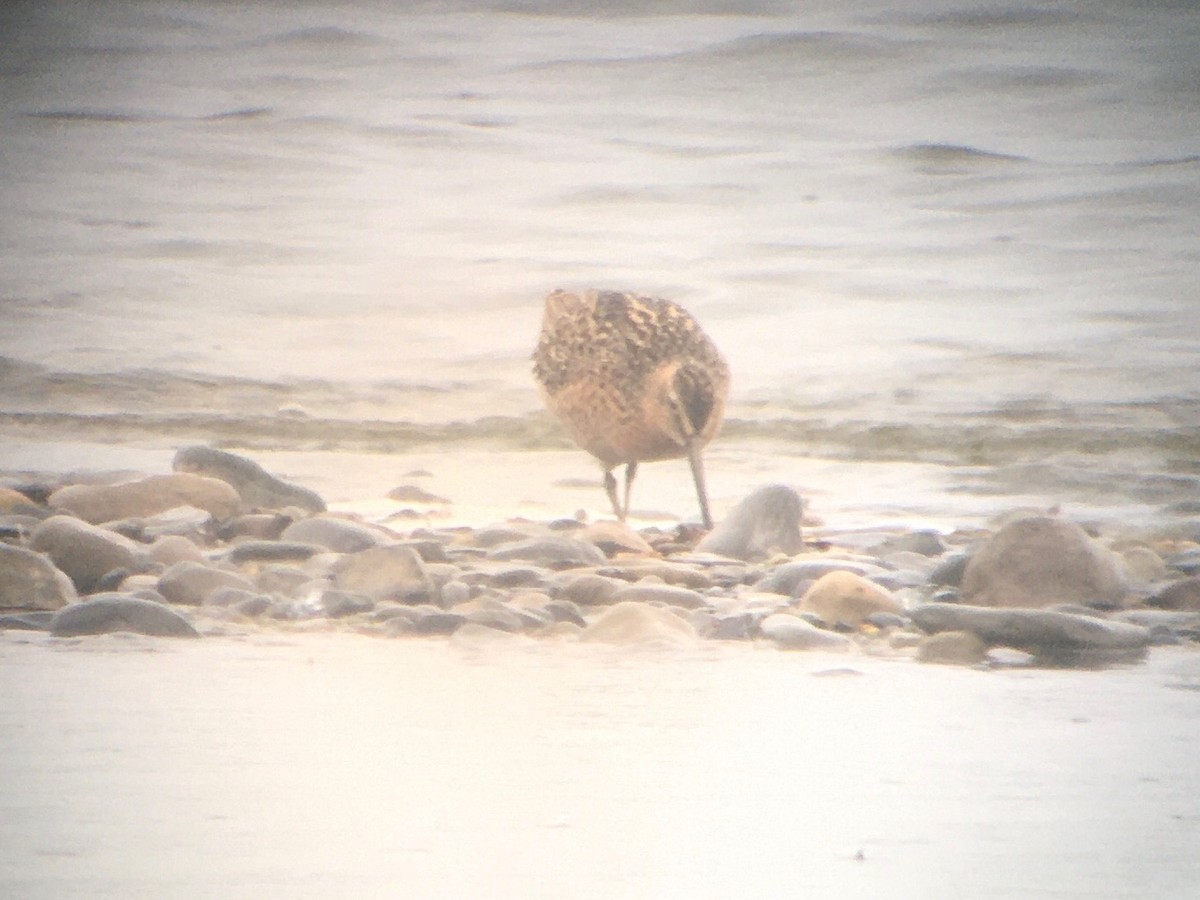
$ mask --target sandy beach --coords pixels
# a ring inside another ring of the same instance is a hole
[[[1200,738],[1200,656],[1184,650],[1157,648],[1144,665],[1105,671],[978,671],[872,658],[797,654],[727,644],[665,653],[538,642],[381,641],[352,634],[244,635],[185,642],[121,635],[65,641],[7,631],[0,639],[0,740],[7,770],[0,796],[0,884],[10,897],[612,897],[1181,898],[1200,888],[1200,818],[1193,750]]]

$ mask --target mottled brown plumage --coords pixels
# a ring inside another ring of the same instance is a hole
[[[562,421],[573,438],[603,465],[605,488],[618,519],[626,518],[631,487],[639,462],[687,457],[691,465],[705,528],[712,528],[700,451],[720,429],[729,382],[728,366],[710,339],[686,311],[670,301],[614,291],[588,291],[578,295],[559,290],[547,296],[541,335],[533,357],[535,373],[548,408]],[[624,504],[618,503],[614,467],[626,466]]]

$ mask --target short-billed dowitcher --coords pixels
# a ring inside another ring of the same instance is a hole
[[[557,289],[546,298],[542,330],[533,356],[535,373],[548,407],[564,424],[575,441],[600,461],[604,471],[604,486],[617,518],[624,520],[629,511],[630,490],[639,462],[688,457],[705,528],[713,527],[707,499],[701,451],[720,428],[729,382],[729,369],[719,351],[688,312],[670,301],[622,292],[590,290],[578,295]],[[624,504],[619,502],[613,468],[625,465]]]

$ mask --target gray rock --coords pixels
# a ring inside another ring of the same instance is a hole
[[[1167,566],[1173,568],[1182,573],[1189,576],[1200,575],[1200,549],[1192,548],[1172,555],[1164,560]]]
[[[358,522],[333,516],[316,516],[293,522],[282,531],[280,538],[285,541],[319,545],[338,553],[354,553],[387,543],[387,539],[383,532]]]
[[[418,554],[408,546],[386,545],[371,548],[343,556],[334,563],[332,570],[334,586],[340,590],[364,595],[378,602],[391,600],[403,603],[423,603],[434,595],[433,585]]]
[[[103,634],[118,631],[165,637],[198,637],[198,632],[185,618],[164,604],[121,594],[101,594],[81,602],[64,607],[56,613],[50,623],[50,634],[61,637]]]
[[[43,631],[49,630],[50,622],[55,613],[50,611],[33,611],[22,613],[0,615],[0,631],[7,630],[20,630]]]
[[[271,598],[256,591],[242,588],[229,586],[230,587],[220,587],[208,593],[204,598],[203,605],[207,607],[236,607],[249,601],[263,599],[267,601],[268,605],[272,602]]]
[[[375,601],[364,595],[337,590],[326,590],[321,596],[321,605],[326,616],[330,618],[340,618],[373,611],[375,607]]]
[[[785,485],[773,484],[761,487],[738,503],[713,530],[698,543],[696,550],[744,560],[763,559],[778,553],[793,555],[803,547],[800,525],[802,512],[802,502],[798,492]]]
[[[283,509],[295,507],[314,513],[325,512],[325,502],[314,492],[306,488],[286,482],[267,472],[257,463],[247,458],[206,446],[190,446],[177,451],[173,465],[174,471],[197,474],[223,481],[232,486],[247,506],[263,509]]]
[[[928,530],[919,530],[889,537],[872,547],[869,552],[879,556],[883,556],[898,552],[912,552],[925,557],[938,557],[946,550],[940,536],[936,531]]]
[[[71,516],[57,515],[43,521],[34,531],[31,537],[31,548],[46,554],[58,569],[67,574],[80,594],[87,594],[96,590],[102,578],[114,570],[130,571],[135,568],[138,558],[138,547],[132,541],[112,531],[92,525]]]
[[[589,566],[602,565],[607,562],[606,554],[593,544],[567,537],[548,536],[531,538],[497,545],[488,552],[489,559],[505,561],[528,561],[553,569],[562,569]]]
[[[1059,603],[1077,603],[1099,607],[1118,606],[1123,599],[1126,587],[1115,555],[1095,543],[1079,526],[1061,519],[1039,516],[1019,519],[1006,525],[974,553],[963,574],[961,593],[966,602],[974,605],[996,607],[1044,607]]]
[[[272,562],[303,561],[309,559],[313,556],[327,551],[325,547],[314,544],[294,541],[273,541],[251,540],[239,543],[230,548],[225,557],[236,566],[248,562]]]
[[[928,583],[936,586],[959,587],[971,555],[964,552],[952,554],[941,560],[928,576]]]
[[[967,631],[976,635],[989,645],[1004,645],[1033,651],[1050,649],[1077,650],[1114,650],[1144,648],[1151,642],[1148,628],[1133,624],[1047,610],[1025,609],[998,609],[987,607],[932,603],[910,611],[914,623],[925,632]]]
[[[309,592],[308,588],[313,584],[314,580],[310,574],[302,569],[293,566],[280,564],[270,564],[260,570],[254,580],[256,586],[260,592],[297,599],[301,599]]]
[[[782,649],[795,650],[820,650],[838,652],[846,652],[856,649],[855,643],[844,635],[822,629],[801,618],[785,613],[777,613],[765,617],[759,624],[760,633]]]
[[[76,600],[78,595],[73,582],[44,555],[30,550],[0,543],[0,610],[55,610]]]
[[[1146,604],[1164,610],[1176,610],[1200,612],[1200,577],[1193,576],[1175,582],[1161,589],[1151,597],[1146,600]]]
[[[254,585],[247,579],[237,574],[190,561],[183,561],[168,568],[158,580],[158,590],[166,600],[172,603],[196,606],[204,604],[209,595],[222,588],[236,588],[247,591],[254,591]]]

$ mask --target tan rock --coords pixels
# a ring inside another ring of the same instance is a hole
[[[204,510],[217,519],[225,519],[238,511],[242,501],[234,488],[224,481],[188,473],[175,473],[167,475],[156,475],[133,481],[116,484],[76,484],[60,488],[49,497],[49,504],[52,509],[66,511],[94,524],[130,518],[148,517],[177,507],[190,506]]]
[[[876,584],[854,573],[845,571],[834,571],[823,576],[811,585],[799,601],[798,607],[801,611],[812,612],[827,624],[858,628],[872,613],[883,612],[903,615],[903,608],[888,591]]]
[[[131,570],[136,567],[139,555],[138,547],[134,542],[115,532],[93,525],[71,516],[57,515],[46,519],[35,528],[30,539],[31,549],[47,554],[56,567],[70,578],[80,594],[88,594],[94,591],[103,577],[114,570]]]
[[[623,645],[662,644],[676,646],[688,646],[698,641],[698,635],[694,627],[682,618],[669,610],[632,601],[627,601],[607,608],[600,616],[583,630],[580,636],[581,641]]]
[[[43,554],[0,542],[0,610],[56,610],[77,599],[77,592],[69,577],[61,571]]]

